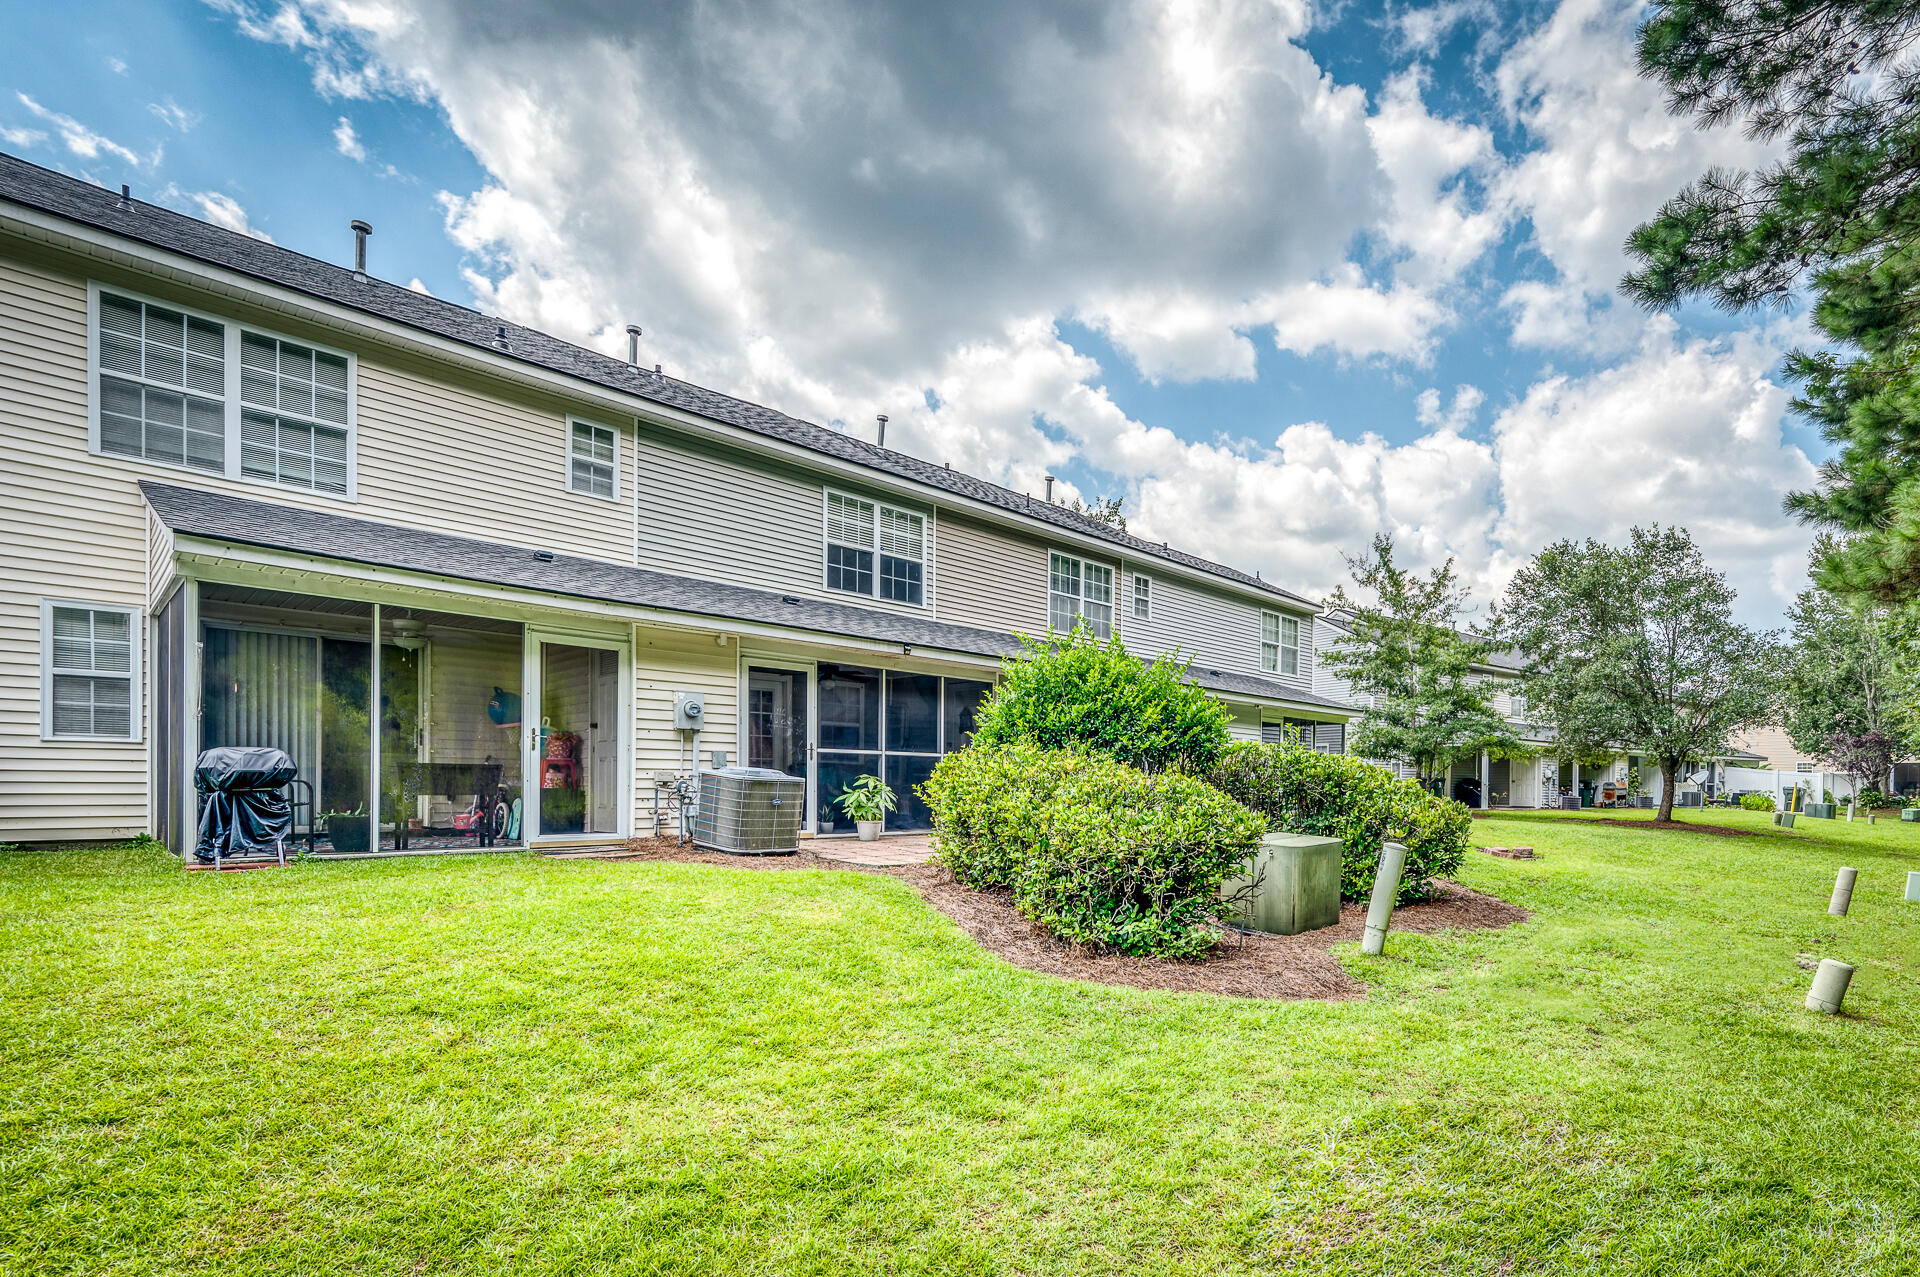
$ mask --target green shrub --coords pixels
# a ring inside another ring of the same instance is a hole
[[[1740,806],[1745,810],[1770,812],[1775,809],[1775,798],[1769,794],[1754,792],[1740,794]]]
[[[1391,840],[1406,846],[1408,855],[1396,902],[1408,903],[1428,898],[1436,891],[1435,879],[1456,872],[1468,847],[1471,819],[1463,804],[1427,792],[1415,781],[1397,779],[1390,771],[1350,755],[1318,753],[1293,742],[1278,744],[1240,743],[1228,747],[1208,777],[1219,789],[1265,817],[1275,830],[1338,837],[1343,845],[1341,895],[1348,900],[1364,899],[1370,894],[1382,844]]]
[[[1857,806],[1863,810],[1887,807],[1889,803],[1885,795],[1879,788],[1870,786],[1861,789],[1857,798]]]
[[[1117,637],[1101,643],[1082,623],[1066,636],[1022,637],[1023,654],[1004,665],[1001,682],[977,713],[973,743],[988,746],[1028,743],[1047,749],[1101,754],[1151,773],[1177,767],[1201,775],[1228,743],[1230,715],[1224,706],[1186,678],[1187,665],[1171,657],[1148,663],[1128,651]]]
[[[1149,774],[1102,756],[1045,750],[1028,744],[986,747],[976,745],[943,758],[920,791],[929,803],[939,837],[939,859],[965,886],[1011,888],[1016,909],[1059,939],[1101,950],[1166,958],[1189,958],[1208,951],[1218,939],[1219,886],[1226,877],[1243,866],[1267,829],[1263,820],[1203,781],[1177,772]]]

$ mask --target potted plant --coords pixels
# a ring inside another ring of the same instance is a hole
[[[325,830],[333,851],[337,853],[364,853],[370,850],[370,833],[368,815],[365,809],[354,811],[330,811],[323,813],[320,818],[325,824]]]
[[[843,790],[836,801],[842,812],[855,822],[860,841],[875,841],[881,832],[885,815],[897,807],[896,793],[880,778],[871,774],[858,777]]]

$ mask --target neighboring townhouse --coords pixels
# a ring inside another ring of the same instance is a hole
[[[1746,766],[1801,774],[1826,772],[1823,761],[1802,751],[1792,742],[1783,725],[1775,723],[1734,736],[1734,745],[1761,761],[1749,762]],[[1885,793],[1905,795],[1920,792],[1920,759],[1898,759],[1880,785]]]
[[[1493,704],[1506,719],[1525,751],[1511,758],[1495,758],[1483,752],[1455,759],[1443,777],[1446,794],[1476,808],[1557,808],[1577,795],[1583,804],[1625,802],[1635,772],[1639,772],[1639,794],[1657,802],[1663,784],[1657,762],[1623,750],[1597,762],[1559,755],[1551,729],[1530,720],[1521,678],[1526,667],[1520,652],[1495,652],[1485,664],[1473,667],[1476,678],[1494,684]],[[1675,792],[1677,803],[1699,804],[1703,794],[1718,793],[1728,767],[1754,767],[1760,756],[1737,746],[1687,775],[1706,774],[1700,783],[1683,777]],[[1365,708],[1373,697],[1338,676],[1323,661],[1315,678],[1315,689],[1324,696]],[[1337,613],[1316,618],[1315,646],[1324,653],[1350,632]],[[1413,777],[1413,770],[1402,763],[1395,768],[1402,777]]]
[[[1297,722],[1336,745],[1351,708],[1315,690],[1314,603],[1268,582],[953,470],[399,287],[0,155],[0,841],[119,838],[150,831],[184,854],[193,839],[193,760],[211,745],[275,745],[292,755],[327,819],[323,853],[471,846],[461,817],[498,799],[521,800],[520,843],[585,845],[647,834],[673,819],[661,788],[716,755],[806,778],[808,828],[841,832],[833,798],[858,774],[882,774],[901,795],[892,828],[925,828],[928,814],[912,789],[967,733],[1016,635],[1086,623],[1150,655],[1179,649],[1248,740]]]

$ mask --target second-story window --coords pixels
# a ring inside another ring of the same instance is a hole
[[[99,445],[102,451],[216,472],[225,471],[225,334],[222,325],[159,306],[106,294],[100,297],[98,342],[100,430]]]
[[[837,493],[826,493],[825,543],[826,587],[894,602],[918,605],[924,602],[926,535],[924,515]]]
[[[613,429],[585,421],[572,421],[570,430],[569,489],[574,492],[608,498],[616,497],[617,437]]]
[[[1111,635],[1114,616],[1113,603],[1113,568],[1059,553],[1051,553],[1049,569],[1049,626],[1055,633],[1066,634],[1083,618],[1096,637],[1104,639]]]
[[[349,356],[114,291],[96,290],[91,334],[98,379],[93,388],[94,426],[90,445],[97,452],[340,496],[353,494],[354,369]]]
[[[1135,575],[1132,582],[1132,617],[1139,620],[1151,620],[1151,582],[1149,578]]]
[[[1262,612],[1261,668],[1268,672],[1297,676],[1299,670],[1299,620],[1293,617],[1285,617],[1273,612]]]
[[[248,332],[241,341],[241,474],[246,477],[342,495],[348,492],[348,380],[346,359],[310,347]]]
[[[1528,711],[1525,690],[1519,683],[1512,683],[1508,685],[1509,697],[1509,715],[1515,718],[1523,718]]]

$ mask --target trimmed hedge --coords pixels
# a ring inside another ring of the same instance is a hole
[[[995,746],[1026,743],[1049,749],[1101,754],[1151,773],[1176,768],[1201,775],[1229,742],[1230,712],[1187,676],[1187,665],[1172,655],[1150,663],[1129,652],[1117,636],[1102,643],[1081,622],[1068,635],[1022,636],[1023,653],[1003,665],[1002,680],[977,713],[972,739],[974,745]]]
[[[1221,791],[1264,816],[1276,830],[1338,837],[1343,845],[1341,896],[1357,901],[1369,895],[1383,842],[1395,841],[1407,846],[1408,856],[1396,902],[1408,903],[1429,898],[1436,890],[1434,879],[1456,873],[1469,844],[1471,820],[1465,805],[1426,792],[1414,781],[1397,779],[1390,771],[1350,755],[1319,753],[1295,743],[1270,744],[1236,743],[1226,750],[1207,778]]]
[[[938,861],[970,888],[1010,887],[1017,910],[1062,940],[1106,951],[1166,958],[1190,958],[1208,951],[1218,939],[1219,885],[1244,865],[1266,831],[1265,821],[1198,778],[1176,773],[1151,775],[1104,757],[1023,745],[975,746],[944,757],[920,790],[931,808],[939,841]]]

